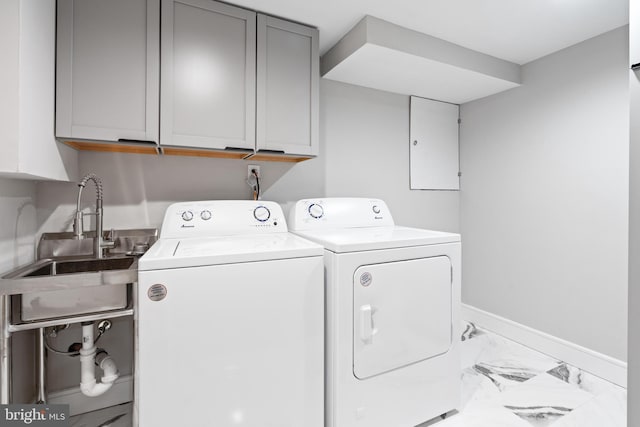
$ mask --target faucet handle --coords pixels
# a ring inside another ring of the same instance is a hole
[[[117,242],[114,240],[115,232],[113,228],[111,228],[107,235],[107,237],[103,239],[100,246],[105,249],[111,249],[116,247]]]

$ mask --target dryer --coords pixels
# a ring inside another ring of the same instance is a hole
[[[139,278],[136,307],[136,339],[135,412],[139,427],[166,427],[187,426],[210,427],[244,426],[251,427],[323,427],[323,360],[324,324],[323,247],[289,233],[281,207],[275,203],[262,201],[198,201],[172,204],[166,211],[159,240],[139,261]]]
[[[458,234],[396,226],[387,205],[380,199],[326,198],[299,200],[290,212],[289,226],[292,232],[324,246],[326,293],[326,379],[325,414],[327,427],[412,427],[458,407],[460,398],[459,325],[460,308],[461,242]]]

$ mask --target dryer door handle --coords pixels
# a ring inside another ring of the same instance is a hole
[[[361,326],[360,328],[362,341],[366,344],[373,344],[373,336],[379,331],[375,328],[373,316],[377,310],[370,305],[364,305],[360,307],[360,312]]]

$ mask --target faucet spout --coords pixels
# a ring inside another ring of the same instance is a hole
[[[83,213],[81,209],[81,204],[82,192],[88,182],[91,181],[95,184],[96,190],[96,206],[95,210],[96,222],[96,235],[93,244],[93,250],[95,258],[104,258],[103,248],[115,247],[114,241],[106,241],[103,236],[103,190],[102,181],[96,174],[89,173],[78,183],[79,191],[78,190],[77,204],[73,226],[74,235],[78,239],[84,238],[83,221]]]

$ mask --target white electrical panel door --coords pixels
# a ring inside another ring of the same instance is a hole
[[[256,16],[254,12],[209,0],[162,0],[161,41],[161,78],[160,145],[216,149],[237,148],[254,150],[255,144],[255,82]]]
[[[459,105],[411,96],[410,101],[410,189],[437,190],[459,190]]]
[[[282,151],[287,154],[318,155],[319,91],[319,66],[318,41],[319,37],[317,29],[263,15],[258,15],[257,88],[257,150]]]
[[[446,256],[426,258],[361,266],[354,273],[353,296],[353,374],[361,380],[431,358],[446,353],[452,345],[452,272],[450,259]]]

